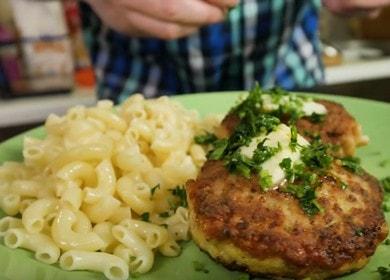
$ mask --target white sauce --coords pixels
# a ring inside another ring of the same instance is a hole
[[[258,144],[266,138],[267,139],[264,143],[264,146],[273,147],[277,147],[279,142],[281,146],[281,151],[280,151],[266,161],[261,165],[262,170],[266,170],[272,178],[273,185],[279,184],[283,180],[285,179],[285,173],[279,165],[281,161],[285,158],[290,158],[293,164],[300,161],[300,149],[298,146],[295,151],[292,151],[290,147],[291,137],[291,131],[290,127],[284,124],[280,124],[275,130],[270,133],[266,135],[261,135],[253,138],[251,142],[248,146],[242,147],[240,149],[240,153],[248,158],[252,158]],[[297,140],[298,144],[302,146],[308,146],[309,142],[300,135],[298,133]]]
[[[304,112],[305,116],[309,116],[313,114],[314,113],[321,115],[323,115],[327,113],[326,107],[321,104],[313,101],[305,101],[303,104],[302,111]]]
[[[264,94],[261,96],[263,103],[263,109],[267,112],[275,111],[282,105],[288,104],[291,106],[295,106],[297,110],[302,110],[304,116],[309,116],[314,113],[322,115],[327,113],[326,107],[319,103],[314,102],[311,98],[302,98],[298,96],[293,94],[280,97],[279,101],[276,103],[272,100],[272,96],[268,94]]]

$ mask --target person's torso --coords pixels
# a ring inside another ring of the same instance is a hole
[[[134,92],[139,91],[150,97],[165,94],[210,91],[245,89],[250,88],[256,80],[266,87],[278,85],[288,88],[311,86],[322,78],[317,32],[318,12],[320,4],[318,0],[299,1],[289,0],[242,0],[239,5],[229,12],[225,21],[202,28],[194,34],[182,39],[167,41],[149,38],[131,38],[104,27],[94,14],[83,9],[88,17],[86,23],[92,32],[92,53],[100,84],[101,96],[119,100]]]

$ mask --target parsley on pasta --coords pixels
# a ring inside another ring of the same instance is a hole
[[[179,207],[182,207],[187,208],[188,206],[187,200],[186,191],[184,186],[176,186],[175,188],[170,190],[173,196],[177,199],[176,203],[174,203],[173,208],[175,209]]]
[[[152,188],[151,188],[150,193],[150,197],[152,200],[155,193],[159,188],[160,190],[160,184],[157,184],[157,185]]]

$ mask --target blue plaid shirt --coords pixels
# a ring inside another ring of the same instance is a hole
[[[131,38],[118,33],[104,26],[98,18],[86,5],[82,6],[84,26],[89,37],[92,59],[94,63],[98,80],[98,92],[100,98],[107,98],[120,102],[133,93],[140,92],[149,97],[182,93],[250,89],[257,80],[264,87],[280,86],[287,89],[311,87],[323,79],[318,32],[318,16],[320,5],[320,0],[242,0],[239,5],[229,12],[227,19],[223,22],[201,28],[197,33],[182,39],[166,41],[157,39]]]

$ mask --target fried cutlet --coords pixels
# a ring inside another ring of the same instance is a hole
[[[229,173],[221,161],[207,161],[196,180],[188,182],[187,187],[190,215],[191,230],[194,241],[213,258],[231,268],[240,269],[254,275],[262,275],[299,278],[323,279],[340,275],[362,268],[374,253],[376,248],[386,237],[388,231],[381,208],[383,193],[378,181],[368,173],[354,174],[334,163],[328,173],[320,178],[321,184],[317,189],[317,200],[321,205],[323,211],[311,218],[301,208],[296,198],[279,190],[260,191],[256,176],[247,179],[240,175]],[[348,188],[343,190],[339,180],[335,180],[336,176],[348,184]]]
[[[297,120],[296,124],[299,133],[310,141],[313,135],[319,135],[324,143],[332,144],[338,147],[335,151],[337,156],[342,157],[355,155],[356,148],[368,144],[368,137],[362,134],[361,126],[354,117],[350,115],[342,105],[331,101],[323,100],[314,100],[326,107],[327,112],[326,114],[321,122],[314,122],[308,117],[303,117]],[[224,119],[220,130],[219,131],[219,136],[223,137],[229,135],[241,120],[235,113],[229,113]],[[289,121],[287,117],[284,121],[285,122]]]

